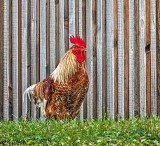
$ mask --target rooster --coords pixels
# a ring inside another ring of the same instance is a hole
[[[32,98],[35,104],[40,107],[45,117],[50,117],[56,119],[65,119],[63,118],[73,119],[77,116],[80,110],[80,107],[86,96],[88,89],[89,83],[86,66],[86,43],[83,39],[78,36],[70,36],[70,41],[73,45],[64,55],[61,59],[60,62],[56,68],[50,75],[50,76],[43,80],[31,86],[26,89],[23,95],[23,99],[26,93],[28,95],[30,99]]]

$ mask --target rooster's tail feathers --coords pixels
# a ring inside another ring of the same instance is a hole
[[[30,102],[31,100],[33,90],[36,85],[37,84],[34,84],[32,85],[25,90],[23,94],[23,103],[24,101],[25,96],[26,94],[28,98],[29,97]]]

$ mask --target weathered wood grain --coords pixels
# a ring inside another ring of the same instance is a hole
[[[140,72],[139,57],[140,59],[139,54],[140,51],[139,46],[139,0],[135,1],[134,2],[134,23],[135,33],[134,31],[135,39],[134,43],[135,47],[134,45],[135,51],[135,56],[134,54],[135,58],[134,64],[135,68],[135,97],[134,104],[135,102],[134,108],[135,106],[134,114],[137,116],[141,115],[140,114],[140,89],[139,91],[140,87],[140,77],[139,79],[140,75],[139,76]]]
[[[115,119],[117,118],[118,114],[118,0],[114,0],[114,109]]]
[[[157,38],[157,113],[159,117],[160,115],[160,64],[159,66],[160,60],[160,2],[158,1],[155,3],[157,4],[156,9],[156,20],[157,26],[156,24],[157,34],[156,32]]]
[[[123,118],[124,118],[124,8],[124,4],[123,0],[118,0],[118,115]],[[125,29],[127,29],[126,27]]]
[[[146,108],[147,106],[146,113],[149,117],[151,113],[151,52],[149,47],[147,51],[147,47],[145,51],[146,51]],[[151,42],[150,37],[151,39],[150,31],[151,33],[150,29],[151,31],[150,24],[150,0],[147,0],[146,3],[146,46],[148,47],[149,44],[150,46],[150,40]]]
[[[13,117],[14,119],[18,119],[18,109],[20,102],[19,104],[18,97],[18,65],[19,67],[18,58],[18,8],[17,3],[18,5],[18,0],[14,0],[13,2],[12,0],[12,81],[13,97]]]
[[[3,117],[3,94],[4,88],[2,87],[6,86],[7,80],[6,81],[7,77],[8,76],[5,76],[5,79],[3,83],[3,74],[4,72],[5,74],[6,75],[7,75],[7,63],[6,59],[7,57],[7,53],[5,49],[3,44],[4,40],[4,24],[5,26],[4,18],[6,16],[2,14],[4,14],[4,3],[2,0],[0,3],[0,8],[2,15],[1,13],[0,20],[1,21],[0,28],[0,49],[1,47],[0,52],[0,54],[3,54],[1,58],[0,56],[0,66],[1,70],[0,75],[0,92],[1,90],[0,95],[0,121]],[[4,65],[5,63],[5,67]],[[4,83],[5,82],[5,85]]]
[[[93,49],[92,30],[92,2],[94,1],[90,0],[92,1],[86,1],[86,19],[87,17],[86,22],[86,32],[87,36],[86,34],[87,50],[87,67],[89,78],[90,83],[87,97],[87,117],[89,118],[93,118],[93,83],[94,85],[92,78],[93,80]]]
[[[36,0],[32,0],[31,3],[31,85],[37,83],[37,76],[36,71],[37,73],[36,69],[37,63],[36,59],[37,60],[36,42]],[[34,103],[32,101],[31,104],[31,117],[34,119],[36,119],[36,107]]]
[[[107,98],[106,100],[107,94],[106,89],[107,91],[106,85],[107,87],[106,72],[107,74],[106,67],[107,69],[106,62],[106,1],[104,1],[102,0],[102,33],[103,31],[102,36],[102,44],[103,42],[102,47],[102,67],[103,65],[102,72],[103,79],[102,82],[102,112],[103,116],[102,114],[103,117],[106,116],[107,110],[107,106],[106,108],[107,102]],[[98,71],[98,68],[97,69]]]
[[[8,34],[9,42],[9,51],[8,55],[9,55],[8,59],[10,60],[8,60],[9,64],[8,62],[9,70],[8,68],[9,76],[9,84],[8,88],[9,100],[9,119],[12,120],[13,120],[13,94],[12,79],[12,1],[9,1],[9,22],[8,20],[9,26],[9,36]]]
[[[85,41],[86,39],[86,0],[82,0],[82,37]],[[83,114],[84,118],[87,118],[87,99],[86,97],[83,103]],[[88,47],[87,50],[89,49]]]
[[[97,56],[97,69],[98,67],[97,72],[97,117],[100,119],[102,119],[102,106],[103,108],[102,103],[102,90],[103,82],[102,84],[103,76],[103,69],[102,58],[103,60],[102,52],[103,54],[102,49],[102,44],[103,46],[102,41],[103,41],[102,38],[102,0],[98,1],[97,0],[96,6],[97,4],[97,14],[96,18],[97,17],[96,21],[97,29],[96,36],[96,40]]]
[[[76,31],[75,33],[75,0],[69,0],[69,37],[73,35],[75,35]],[[69,46],[70,47],[73,45],[70,43]]]
[[[82,9],[82,0],[79,0],[79,4],[77,5],[79,5],[78,14],[79,18],[78,16],[79,22],[79,26],[78,30],[79,36],[83,38],[82,34],[83,36],[82,31],[83,27],[82,22],[82,16],[83,18]],[[84,112],[83,109],[83,103],[82,103],[80,111],[80,120],[83,120],[84,119],[83,112]]]
[[[37,63],[36,70],[36,82],[39,82],[40,80],[40,0],[36,0],[36,65]],[[38,108],[36,111],[36,116],[38,119],[40,115],[40,111]]]
[[[146,116],[146,56],[145,52],[146,38],[146,19],[145,15],[146,15],[145,3],[146,5],[145,1],[141,0],[139,0],[139,43],[140,53],[139,51],[140,59],[140,66],[139,64],[140,70],[140,90],[139,88],[140,92],[140,115],[142,116]]]
[[[64,31],[65,35],[65,46],[66,52],[69,48],[69,1],[67,0],[68,1],[64,1],[64,30],[65,32]]]
[[[21,29],[23,35],[22,36],[22,47],[23,45],[22,50],[22,82],[23,80],[22,88],[22,92],[23,94],[26,89],[27,89],[28,85],[28,24],[27,26],[28,22],[28,16],[27,18],[28,12],[28,1],[24,0],[22,2],[22,28],[24,29]],[[28,111],[28,99],[26,95],[22,102],[22,116],[25,117]]]
[[[107,110],[108,108],[107,112],[107,115],[110,117],[114,118],[114,66],[115,68],[114,59],[114,23],[113,25],[114,21],[113,0],[108,0],[106,4],[106,24],[107,22],[106,34],[107,40],[106,38],[107,46]]]
[[[56,21],[55,14],[55,1],[50,1],[50,72],[53,72],[56,66],[56,31],[55,33],[56,27],[55,28],[56,24],[55,19]]]
[[[155,115],[157,115],[157,62],[156,64],[157,56],[157,47],[156,42],[157,38],[156,33],[157,32],[156,27],[156,0],[151,0],[150,2],[151,6],[150,4],[151,18],[151,112]]]
[[[134,117],[134,113],[135,105],[134,101],[135,99],[135,68],[134,64],[135,56],[135,46],[134,42],[135,38],[135,19],[134,4],[134,0],[130,0],[132,1],[129,1],[129,43],[128,41],[129,47],[128,45],[129,49],[129,117],[132,118]]]
[[[64,41],[65,43],[64,36],[65,36],[64,33],[64,1],[63,0],[59,0],[59,10],[60,8],[59,15],[59,48],[60,58],[62,58],[62,57],[65,53],[65,46]]]
[[[40,0],[40,80],[44,79],[45,77],[46,79],[46,0]]]
[[[97,90],[97,65],[96,67],[97,62],[96,53],[97,55],[96,40],[96,34],[97,30],[96,25],[96,0],[93,0],[92,5],[92,35],[93,51],[93,70],[92,68],[93,76],[92,80],[93,84],[93,118],[97,118],[97,94],[96,96]]]
[[[22,115],[22,72],[21,67],[22,69],[22,62],[21,64],[22,60],[22,50],[21,52],[22,48],[22,30],[21,32],[22,28],[22,1],[20,0],[18,2],[18,101],[20,104],[18,106],[18,114],[19,116]]]
[[[46,49],[47,51],[46,46],[46,0],[40,0],[40,80],[42,80],[46,78],[46,71],[47,67],[46,64],[47,66],[46,61],[46,52],[47,54]],[[41,117],[43,120],[43,116],[41,111]]]
[[[123,19],[124,23],[124,117],[127,118],[129,117],[129,2],[128,0],[124,0],[124,21]],[[134,6],[132,4],[132,10]]]
[[[38,82],[40,79],[40,0],[36,0],[36,54],[37,52],[36,59],[36,64],[37,62],[36,71],[36,81]]]
[[[50,0],[46,0],[46,76],[49,76],[50,74]]]
[[[75,34],[79,35],[79,0],[76,0],[75,3]]]
[[[1,32],[1,36],[5,38],[2,39],[1,37],[0,47],[1,45],[4,46],[0,48],[3,48],[3,91],[2,89],[3,93],[3,96],[1,94],[1,98],[3,97],[3,101],[2,102],[2,98],[0,102],[1,102],[1,106],[3,109],[4,110],[0,109],[1,113],[3,110],[3,117],[5,120],[9,120],[9,87],[8,89],[9,85],[9,1],[4,1],[4,3],[0,4],[1,6],[2,4],[1,9],[4,5],[4,13],[3,17],[5,18],[0,18],[1,19],[3,19],[4,23],[2,28],[2,26],[0,27],[4,30]],[[2,117],[2,112],[0,115],[1,119]]]
[[[58,64],[60,59],[59,54],[59,10],[60,12],[59,7],[59,0],[56,0],[55,3],[55,19],[56,27],[55,25],[56,29],[56,67]]]

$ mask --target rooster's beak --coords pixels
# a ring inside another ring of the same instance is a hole
[[[84,49],[81,50],[84,51],[86,52],[87,51],[85,47]]]

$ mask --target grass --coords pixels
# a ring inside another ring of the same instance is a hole
[[[15,145],[53,145],[58,146],[56,145],[73,146],[71,145],[79,146],[83,145],[84,146],[92,145],[94,146],[109,145],[116,146],[114,145],[121,146],[148,146],[152,145],[156,146],[160,146],[160,117],[156,117],[152,116],[154,117],[137,119],[137,118],[130,120],[122,120],[120,119],[116,121],[109,119],[104,118],[103,120],[87,120],[82,122],[78,120],[68,121],[69,120],[61,121],[57,121],[49,119],[44,122],[39,120],[33,121],[34,120],[27,121],[23,120],[15,121],[4,121],[0,122],[0,145],[6,145],[4,144]]]

